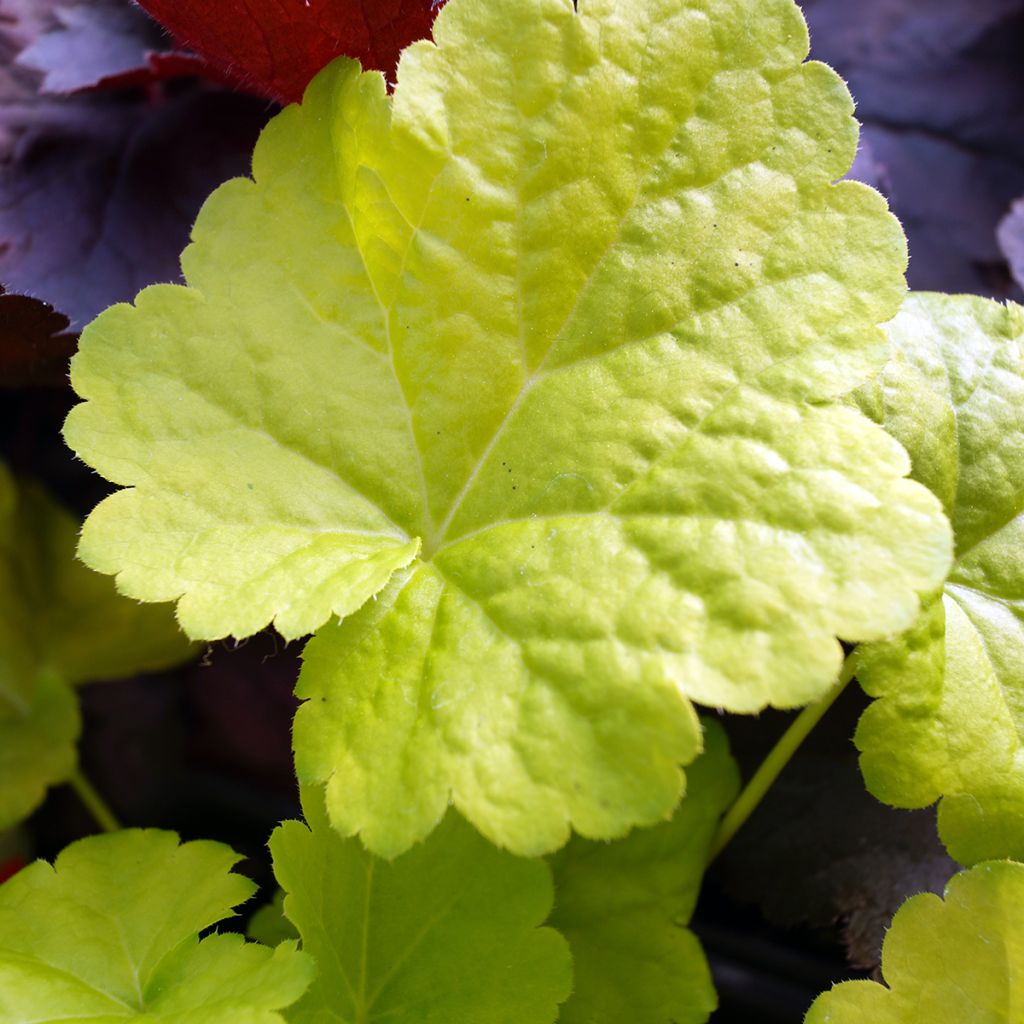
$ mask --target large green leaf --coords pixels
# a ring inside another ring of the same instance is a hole
[[[718,1003],[705,957],[694,934],[686,929],[700,891],[711,842],[720,818],[737,793],[739,778],[722,729],[712,721],[706,723],[707,750],[688,770],[688,792],[670,822],[631,833],[627,838],[610,844],[575,838],[552,858],[557,904],[549,922],[569,940],[574,962],[574,990],[558,1019],[561,1024],[704,1024]]]
[[[84,567],[74,558],[79,529],[75,521],[36,485],[17,481],[0,463],[0,829],[27,815],[42,799],[47,787],[68,777],[75,765],[75,743],[80,728],[77,701],[69,685],[111,679],[172,665],[188,658],[193,650],[167,608],[142,606],[118,595],[112,581]]]
[[[290,943],[273,951],[228,933],[199,940],[197,934],[225,918],[256,889],[250,881],[229,871],[238,858],[229,848],[210,842],[179,843],[176,835],[151,830],[123,832],[85,839],[67,848],[52,865],[37,861],[0,887],[0,1024],[75,1022],[109,1024],[129,1020],[163,1021],[172,1024],[284,1024],[279,1011],[299,998],[310,983],[314,965]]]
[[[865,646],[858,662],[858,677],[869,694],[880,698],[863,715],[856,738],[868,787],[882,800],[903,807],[922,807],[940,798],[939,832],[954,858],[965,864],[1000,856],[1024,857],[1024,436],[1024,308],[971,297],[912,295],[890,329],[893,359],[881,377],[857,396],[864,407],[910,450],[914,475],[942,499],[955,528],[956,562],[943,591],[932,598],[911,630],[895,640]]]
[[[552,907],[551,872],[543,862],[521,859],[495,849],[453,813],[424,844],[389,863],[369,854],[357,840],[339,836],[327,820],[320,788],[304,794],[308,826],[294,821],[280,826],[271,840],[275,873],[286,894],[284,909],[301,936],[303,949],[316,959],[320,974],[306,997],[287,1016],[297,1024],[376,1024],[451,1024],[464,1021],[479,1024],[552,1024],[571,987],[571,961],[565,940],[549,928],[539,928]]]
[[[953,877],[942,900],[932,893],[911,897],[897,913],[884,942],[882,970],[888,988],[872,981],[843,982],[819,997],[809,1011],[804,1024],[1018,1024],[1024,1017],[1024,981],[1020,972],[1024,961],[1024,866],[1011,862],[988,862]]]
[[[857,386],[885,355],[879,328],[903,299],[904,239],[878,194],[841,178],[858,143],[850,96],[836,74],[806,58],[807,30],[793,0],[581,0],[578,14],[569,0],[450,0],[436,22],[435,39],[406,51],[392,98],[379,77],[337,62],[265,131],[254,157],[254,181],[232,181],[208,201],[183,260],[189,288],[159,287],[105,313],[85,334],[72,379],[83,399],[66,426],[71,446],[122,489],[97,508],[83,531],[82,557],[140,600],[179,600],[179,618],[193,637],[246,636],[272,620],[286,637],[325,627],[309,650],[295,737],[300,779],[327,783],[332,822],[386,856],[405,850],[440,820],[450,800],[493,840],[524,853],[552,850],[570,831],[606,838],[668,817],[701,739],[690,699],[741,711],[811,702],[832,684],[842,657],[838,639],[875,639],[907,627],[949,564],[949,529],[930,494],[905,479],[907,456],[879,427],[828,400]]]

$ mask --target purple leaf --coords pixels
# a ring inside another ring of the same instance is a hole
[[[1024,290],[1024,198],[1016,200],[1010,211],[1000,223],[998,234],[999,243],[1008,261],[1013,275],[1018,285]]]
[[[44,101],[45,127],[21,142],[18,158],[0,168],[0,278],[16,291],[38,297],[67,313],[77,329],[110,304],[131,299],[146,284],[180,279],[179,257],[201,204],[215,187],[229,177],[248,173],[250,156],[257,134],[269,115],[266,104],[249,97],[194,89],[162,102],[141,103],[115,97],[81,97],[61,102],[56,113]]]

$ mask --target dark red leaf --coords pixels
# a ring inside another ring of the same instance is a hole
[[[67,384],[68,364],[77,344],[77,337],[68,331],[69,320],[45,303],[27,296],[7,294],[0,287],[0,388],[35,386],[59,387]]]
[[[311,78],[334,58],[343,55],[359,59],[364,67],[380,70],[392,78],[401,50],[413,41],[429,36],[438,1],[434,0],[217,0],[139,0],[140,5],[161,23],[182,43],[204,57],[213,66],[245,87],[282,102],[298,101]]]
[[[16,856],[0,862],[0,884],[12,877],[28,864],[21,856]]]

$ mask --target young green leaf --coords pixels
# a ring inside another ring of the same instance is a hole
[[[560,1024],[667,1024],[704,1024],[718,1003],[705,957],[695,936],[686,929],[699,893],[711,840],[721,815],[737,793],[739,778],[723,731],[713,720],[705,723],[706,751],[688,770],[688,792],[670,822],[633,832],[625,839],[607,845],[576,837],[552,859],[557,903],[549,922],[569,940],[574,962],[574,990],[559,1017]]]
[[[894,314],[903,295],[903,235],[876,192],[841,178],[857,148],[851,98],[839,78],[807,57],[807,30],[793,0],[581,0],[577,14],[570,0],[452,0],[436,20],[435,40],[406,50],[392,98],[380,77],[337,62],[265,131],[254,157],[254,181],[229,182],[207,204],[183,259],[189,288],[157,287],[101,316],[85,333],[72,380],[83,399],[66,426],[70,445],[122,489],[98,507],[83,530],[82,557],[140,600],[177,600],[184,629],[195,637],[247,636],[271,621],[289,638],[329,625],[311,645],[296,728],[297,769],[303,782],[327,782],[331,821],[386,856],[404,851],[439,822],[450,800],[492,839],[524,854],[551,850],[566,841],[570,823],[588,837],[612,837],[669,815],[701,738],[690,699],[741,711],[811,702],[831,685],[842,658],[837,639],[875,639],[906,627],[949,565],[949,530],[933,497],[905,478],[907,456],[878,426],[828,400],[861,383],[883,353],[878,324]]]
[[[961,1024],[1015,1024],[1020,1018],[1023,993],[1019,967],[1024,960],[1024,922],[1019,911],[1024,902],[1024,866],[1011,862],[985,862],[952,878],[943,899],[931,893],[911,897],[897,913],[884,942],[882,971],[888,988],[872,981],[843,982],[818,998],[805,1017],[805,1024]]]
[[[289,1014],[289,1021],[347,1024],[419,1024],[464,1021],[480,1024],[550,1024],[558,1017],[558,1004],[568,996],[571,985],[571,960],[564,938],[542,925],[552,906],[551,872],[543,862],[520,859],[494,848],[453,813],[426,842],[391,863],[372,856],[357,840],[341,838],[327,820],[320,788],[305,793],[307,825],[297,822],[284,823],[271,838],[275,874],[286,894],[284,911],[301,935],[303,949],[316,959],[320,974],[308,994]]]
[[[180,844],[173,833],[135,830],[84,839],[67,848],[52,865],[37,861],[0,887],[0,1022],[114,1021],[141,1020],[196,1024],[284,1024],[279,1011],[293,1003],[307,988],[314,970],[309,958],[287,943],[272,951],[233,935],[214,934],[200,941],[197,934],[232,914],[232,908],[250,897],[256,886],[230,869],[239,859],[229,848],[208,841]]]
[[[74,684],[111,679],[176,664],[190,657],[192,649],[167,609],[141,606],[118,595],[111,581],[81,565],[74,556],[79,530],[74,520],[35,485],[16,481],[0,463],[0,829],[28,815],[41,800],[48,786],[68,778],[75,765],[75,744],[80,726],[76,699],[69,687]]]
[[[1024,320],[1024,308],[971,297],[913,294],[891,326],[892,360],[880,379],[860,392],[859,403],[909,449],[914,475],[942,500],[954,525],[957,558],[946,585],[927,604],[912,629],[900,637],[864,647],[856,674],[867,692],[878,699],[863,716],[855,736],[867,785],[879,799],[903,807],[924,807],[940,797],[939,832],[954,858],[965,865],[996,856],[1024,857],[1024,514]]]

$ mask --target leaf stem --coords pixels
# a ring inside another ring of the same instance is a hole
[[[823,699],[804,708],[788,727],[745,786],[722,820],[709,851],[708,864],[714,861],[752,814],[803,742],[844,690],[855,674],[854,653],[850,652],[844,661],[837,681]]]
[[[118,832],[122,827],[118,820],[106,802],[93,785],[82,772],[80,768],[76,768],[68,781],[99,827],[106,832]]]

